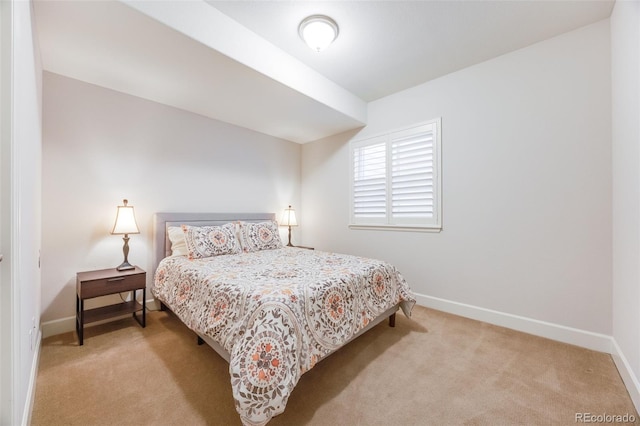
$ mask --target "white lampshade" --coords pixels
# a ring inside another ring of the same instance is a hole
[[[297,223],[295,212],[295,211],[289,204],[289,207],[285,209],[281,219],[280,225],[283,226],[298,226]]]
[[[128,202],[125,198],[123,201],[124,206],[118,206],[116,220],[111,234],[138,234],[139,232],[134,213],[134,209],[133,206],[127,206]]]
[[[323,15],[313,15],[304,19],[299,26],[299,35],[311,49],[319,52],[325,49],[337,38],[339,31],[337,24],[333,19]]]

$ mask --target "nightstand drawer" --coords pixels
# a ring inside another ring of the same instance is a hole
[[[88,281],[83,281],[81,288],[78,292],[79,298],[84,299],[91,298],[108,294],[130,291],[136,289],[141,289],[145,287],[146,283],[145,274],[139,274],[127,276],[117,277]]]

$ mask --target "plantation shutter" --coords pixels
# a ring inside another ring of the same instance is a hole
[[[391,134],[391,175],[390,179],[391,193],[391,221],[414,218],[433,218],[434,214],[434,125],[426,125],[406,131]]]
[[[356,218],[382,218],[386,217],[386,207],[387,203],[386,186],[386,145],[384,140],[378,141],[375,140],[355,147],[353,151],[353,170],[354,174],[353,189],[353,213]]]
[[[351,227],[411,229],[412,230],[441,229],[440,140],[440,118],[415,126],[377,136],[372,138],[351,142],[351,171],[352,175],[351,196]]]

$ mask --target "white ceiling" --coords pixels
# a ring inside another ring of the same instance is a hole
[[[469,1],[227,1],[206,0],[211,5],[366,101],[371,101],[430,80],[608,17],[613,7],[613,1],[547,1],[543,0],[525,1],[512,0],[502,1],[475,0]],[[334,44],[319,54],[308,48],[297,35],[297,27],[304,18],[314,14],[326,14],[339,24],[340,33]]]
[[[613,0],[407,1],[223,1],[180,0],[149,1],[35,0],[34,7],[44,70],[183,109],[281,138],[302,143],[366,125],[366,103],[455,71],[608,17],[613,7]],[[339,23],[340,35],[334,44],[321,53],[312,52],[297,36],[297,27],[302,18],[312,14],[327,14]]]

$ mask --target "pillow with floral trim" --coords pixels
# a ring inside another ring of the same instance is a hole
[[[186,244],[185,237],[184,233],[181,227],[177,226],[169,226],[167,230],[168,235],[171,245],[171,256],[183,256],[188,255],[188,252]]]
[[[232,223],[228,223],[220,226],[196,226],[182,225],[182,229],[184,234],[187,248],[188,256],[190,260],[228,254],[235,254],[243,252],[236,236],[236,224]]]
[[[252,252],[256,251],[283,248],[283,246],[281,241],[277,222],[273,221],[267,221],[263,222],[254,223],[246,222],[240,222],[240,239],[243,252]]]

